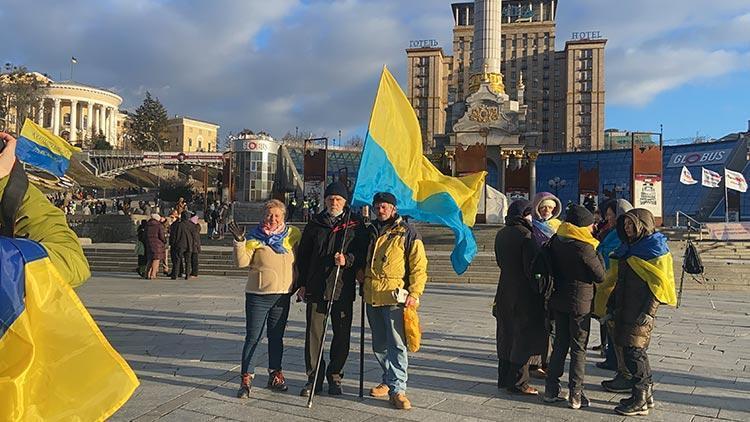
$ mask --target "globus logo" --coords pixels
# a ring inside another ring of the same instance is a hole
[[[720,150],[716,151],[698,152],[680,154],[682,153],[674,153],[670,162],[669,167],[702,165],[711,164],[723,163],[726,159],[730,150]]]

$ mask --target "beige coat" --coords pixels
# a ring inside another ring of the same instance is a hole
[[[290,225],[288,237],[284,240],[284,246],[291,252],[284,254],[279,254],[273,251],[270,247],[253,240],[234,242],[234,252],[235,262],[239,268],[249,268],[247,285],[245,289],[246,293],[261,294],[285,294],[292,293],[296,275],[294,270],[295,250],[301,236],[300,230]]]

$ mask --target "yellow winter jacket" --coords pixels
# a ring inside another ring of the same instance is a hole
[[[40,243],[46,250],[51,262],[64,280],[74,288],[84,283],[91,275],[88,263],[77,236],[68,225],[64,213],[53,205],[33,184],[29,183],[28,188],[23,198],[22,204],[17,214],[17,219],[15,227],[15,236],[29,239]],[[6,176],[0,179],[0,197],[1,199],[10,177]]]
[[[367,264],[365,269],[364,296],[365,302],[373,306],[382,306],[398,304],[392,293],[398,288],[406,288],[412,297],[418,300],[424,291],[427,278],[427,261],[423,241],[414,226],[407,223],[399,216],[392,225],[382,231],[370,245],[368,252]]]

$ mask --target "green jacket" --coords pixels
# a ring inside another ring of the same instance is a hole
[[[64,213],[49,202],[47,198],[30,182],[18,213],[15,230],[15,237],[24,237],[40,243],[46,250],[52,263],[61,275],[72,287],[76,287],[84,283],[91,275],[88,263],[77,236],[68,225]],[[6,176],[0,179],[0,197],[1,199],[10,177]]]

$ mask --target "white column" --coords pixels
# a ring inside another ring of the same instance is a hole
[[[98,136],[101,132],[103,135],[104,131],[103,132],[104,124],[104,107],[102,104],[98,104],[97,113],[97,119],[96,132]]]
[[[104,120],[102,128],[102,131],[107,141],[110,142],[109,121],[110,123],[109,114],[109,107],[103,107],[103,112]]]
[[[71,100],[70,123],[70,129],[69,142],[72,143],[77,140],[77,112],[78,100]]]
[[[44,125],[44,100],[40,100],[37,111],[37,122],[42,128]]]
[[[111,126],[111,137],[112,141],[110,143],[113,147],[117,147],[118,145],[117,130],[118,115],[118,111],[117,107],[113,108],[112,107]]]
[[[89,139],[93,139],[94,135],[95,135],[94,128],[94,119],[93,117],[94,113],[93,106],[93,102],[89,101],[88,103],[87,112],[87,125],[88,123],[87,131],[89,135]]]
[[[554,21],[555,19],[555,2],[556,1],[552,0],[551,4],[550,9],[551,20]]]
[[[472,74],[492,73],[501,74],[501,33],[502,17],[501,2],[489,0],[476,0],[474,14],[474,28],[473,53],[471,71]]]
[[[53,98],[54,103],[52,113],[52,129],[54,134],[59,136],[60,132],[60,104],[61,100],[58,98]]]

